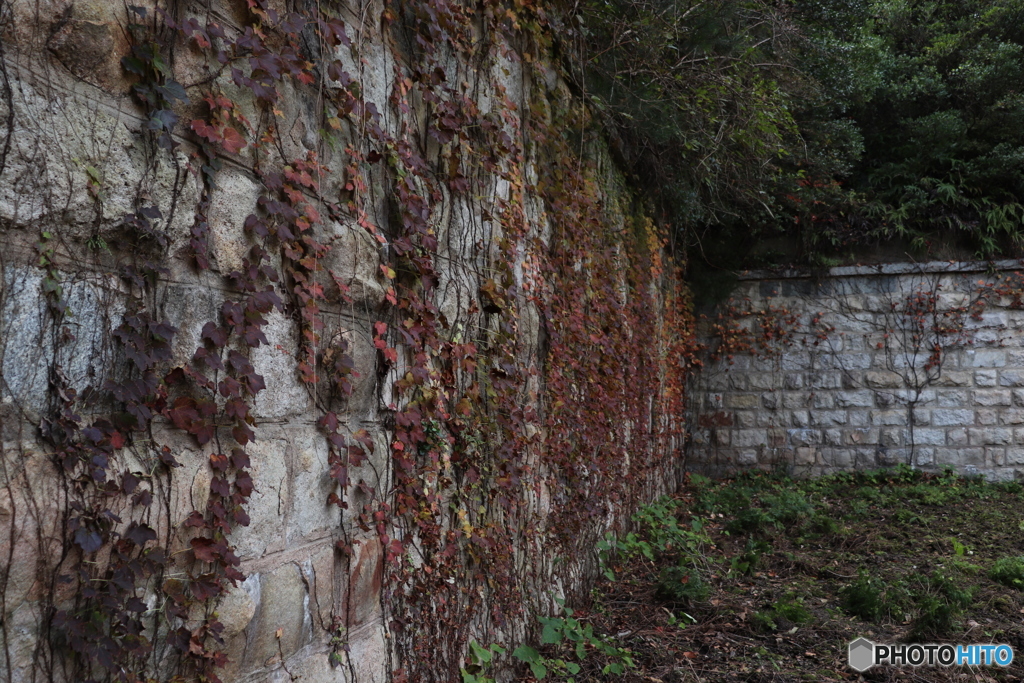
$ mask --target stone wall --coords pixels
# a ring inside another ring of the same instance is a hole
[[[901,463],[934,471],[946,466],[1000,480],[1024,476],[1024,312],[1020,307],[1018,262],[992,264],[943,262],[833,268],[826,273],[744,273],[732,299],[703,323],[710,364],[694,386],[698,395],[690,465],[718,471],[781,466],[803,474],[891,466]]]
[[[483,639],[522,637],[541,585],[569,592],[583,565],[545,555],[541,538],[556,500],[543,461],[545,360],[551,341],[544,328],[544,278],[538,271],[554,228],[538,189],[538,150],[526,122],[571,99],[554,69],[526,65],[513,32],[490,32],[491,15],[463,20],[485,55],[470,65],[446,42],[427,75],[412,69],[417,17],[398,16],[410,3],[270,1],[160,2],[171,14],[133,13],[123,3],[91,0],[0,1],[0,678],[7,681],[124,680],[54,615],[62,610],[88,622],[92,587],[107,584],[111,547],[135,525],[155,532],[142,555],[158,546],[168,554],[160,572],[140,572],[136,601],[151,649],[141,648],[131,675],[191,681],[217,650],[227,656],[213,669],[223,681],[388,681],[399,664],[393,610],[414,590],[384,585],[397,562],[416,566],[417,533],[374,516],[393,504],[396,420],[405,400],[393,388],[417,371],[403,323],[415,314],[396,305],[395,288],[432,292],[419,315],[439,320],[447,350],[475,340],[482,372],[511,374],[493,358],[517,364],[516,443],[487,443],[533,479],[513,481],[516,519],[529,521],[529,537],[508,560],[522,585],[458,588],[476,612],[459,614],[458,639],[416,664],[450,681],[472,633]],[[326,249],[303,271],[279,244],[261,259],[285,277],[261,283],[285,302],[247,320],[254,338],[219,344],[206,325],[227,325],[230,303],[243,301],[256,238],[246,220],[278,210],[260,201],[283,196],[264,175],[315,157],[317,181],[292,191],[319,212],[307,234]],[[194,521],[218,519],[215,507],[245,485],[222,475],[237,441],[246,449],[253,490],[219,552],[244,577],[176,616],[167,597],[201,584]],[[296,63],[301,78],[275,75],[276,101],[261,101],[238,83],[257,76],[259,48],[217,60],[223,42],[248,34],[281,49],[290,41],[317,65]],[[452,452],[441,447],[423,476],[439,488],[433,511],[447,535],[465,545],[484,512],[455,503]],[[609,234],[623,234],[631,201],[616,170],[596,144],[588,166]],[[267,388],[252,390],[245,419],[233,414],[226,389],[205,404],[216,418],[189,416],[202,387],[244,371],[246,361]],[[420,282],[405,269],[398,227],[415,202],[436,276]],[[149,74],[166,100],[147,110],[127,62],[143,34],[156,36],[165,62]],[[418,83],[451,83],[444,97],[481,117],[453,146]],[[347,41],[331,47],[309,29],[289,39],[274,23],[292,9],[307,17],[322,9],[345,22]],[[673,488],[674,463],[668,456],[649,464],[638,456],[624,466],[644,469],[645,496]],[[176,329],[165,349],[155,333],[138,342],[114,332],[141,313]],[[342,478],[324,428],[329,414],[360,454]],[[241,149],[200,139],[195,121],[215,122],[214,106],[247,145]],[[520,613],[496,628],[488,615],[489,593],[520,590]],[[303,380],[307,350],[316,375],[343,357],[351,361],[344,388]],[[594,539],[623,518],[621,500],[586,518],[577,536]],[[101,648],[137,642],[101,616],[86,626]],[[152,412],[138,428],[103,423],[102,439],[85,427],[141,404]],[[507,144],[506,157],[491,159],[478,145],[482,127]],[[238,354],[228,370],[204,369],[197,351]],[[191,21],[216,23],[227,37],[187,38]],[[332,58],[358,88],[320,80]],[[635,294],[654,297],[639,308],[658,312],[660,291],[655,285]],[[160,347],[141,365],[131,349],[142,342]],[[444,637],[412,622],[405,639]],[[303,316],[306,295],[317,301],[316,324]],[[387,560],[394,547],[388,533],[405,541],[405,555]],[[301,289],[295,272],[313,273],[316,284]],[[444,357],[427,360],[430,385]],[[438,429],[437,443],[455,443],[454,432]],[[475,166],[457,166],[459,144]],[[588,269],[579,264],[572,276],[585,285]],[[174,101],[171,83],[180,84],[188,97]],[[221,94],[234,109],[203,100]],[[348,113],[330,108],[350,96]],[[478,403],[499,392],[495,380]],[[231,428],[253,429],[253,442]],[[656,446],[636,427],[634,438]]]

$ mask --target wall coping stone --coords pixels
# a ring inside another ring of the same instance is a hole
[[[887,263],[868,265],[842,266],[834,267],[824,271],[807,268],[794,268],[775,270],[752,270],[738,271],[736,275],[740,281],[856,277],[940,273],[955,273],[1024,270],[1024,259],[1010,259],[995,261],[935,261],[920,263]]]

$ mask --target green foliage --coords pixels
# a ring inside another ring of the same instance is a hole
[[[996,582],[1008,587],[1024,590],[1024,556],[1019,556],[1015,557],[1004,557],[997,560],[990,569],[988,574],[989,578]]]
[[[953,578],[937,571],[927,576],[918,575],[888,583],[861,570],[856,581],[841,591],[842,607],[849,614],[871,622],[877,622],[889,618],[901,620],[908,612],[917,613],[911,626],[915,637],[922,638],[942,635],[951,631],[962,616],[964,609],[970,605],[974,596],[974,589],[962,586]]]
[[[952,631],[957,625],[964,611],[973,601],[975,589],[962,587],[949,577],[938,572],[934,573],[920,581],[920,586],[915,592],[915,601],[918,614],[912,624],[912,633],[914,638],[926,638],[944,635]]]
[[[802,625],[812,620],[813,616],[800,599],[791,593],[766,608],[754,613],[751,617],[752,624],[757,631],[768,632],[783,628],[790,628],[794,625]]]
[[[853,583],[840,591],[842,608],[849,614],[868,621],[877,622],[884,618],[901,615],[909,603],[909,593],[902,583],[887,584],[881,579],[870,575],[862,569]]]
[[[594,633],[593,626],[574,618],[574,611],[564,605],[564,600],[555,598],[564,613],[560,616],[539,618],[542,627],[541,645],[556,654],[547,656],[532,646],[524,644],[513,650],[513,657],[528,665],[532,673],[538,680],[542,680],[550,673],[570,683],[574,683],[574,676],[582,670],[579,663],[587,657],[589,649],[602,655],[606,661],[602,669],[603,674],[621,674],[635,666],[630,650],[617,646],[612,638]],[[483,683],[483,680],[467,681],[462,683]]]
[[[833,518],[823,514],[815,514],[808,522],[807,528],[810,532],[827,536],[834,536],[842,533],[843,529],[842,525]]]
[[[492,644],[485,648],[474,640],[469,642],[469,664],[461,669],[462,683],[494,683],[494,679],[485,675],[485,671],[492,662],[495,655],[501,655],[505,653],[505,649],[496,644]]]
[[[656,597],[669,604],[685,608],[706,600],[710,593],[710,588],[702,578],[699,572],[687,566],[675,566],[662,569],[656,588]]]
[[[767,542],[751,536],[747,540],[744,550],[741,554],[731,560],[730,566],[731,570],[740,574],[750,574],[757,568],[761,561],[763,555],[771,551],[771,545]]]
[[[590,98],[597,115],[611,124],[613,147],[635,176],[650,187],[661,213],[673,223],[692,257],[690,276],[706,296],[713,296],[727,285],[720,273],[740,265],[776,266],[797,260],[821,267],[835,264],[854,247],[895,239],[923,254],[944,242],[986,258],[1020,248],[1024,205],[1024,98],[1018,90],[1024,76],[1024,0],[819,0],[790,3],[789,12],[772,2],[587,0],[575,4],[567,27],[566,66],[577,87]]]
[[[651,561],[667,554],[674,554],[692,563],[700,559],[705,545],[711,541],[704,530],[704,522],[700,517],[694,517],[688,526],[679,523],[678,515],[683,505],[682,501],[665,496],[637,511],[632,518],[636,531],[627,533],[620,538],[609,532],[596,545],[605,577],[614,581],[615,575],[610,565],[611,557],[616,551],[628,559],[640,555]]]

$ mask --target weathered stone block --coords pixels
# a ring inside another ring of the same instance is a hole
[[[903,386],[903,379],[895,373],[884,371],[870,371],[865,373],[865,384],[871,388],[898,388]]]
[[[972,392],[972,396],[974,405],[983,406],[1010,406],[1012,402],[1011,392],[1006,390],[984,390]]]
[[[777,410],[781,402],[779,394],[774,392],[769,392],[762,395],[761,400],[762,407],[767,410],[772,411]]]
[[[857,409],[848,411],[848,425],[854,427],[866,427],[870,425],[869,414],[870,411],[866,410],[855,410]]]
[[[748,466],[756,465],[758,462],[759,450],[745,449],[737,452],[736,457],[736,461],[737,465]]]
[[[974,376],[975,386],[982,387],[993,387],[997,385],[998,374],[995,370],[976,371]]]
[[[898,405],[900,401],[896,393],[892,391],[877,391],[873,393],[874,402],[878,408],[890,408]]]
[[[1012,425],[1019,424],[1024,424],[1024,410],[1016,408],[1005,410],[1000,412],[1000,420],[1002,424]]]
[[[262,189],[259,183],[247,172],[240,168],[228,165],[217,176],[216,188],[212,192],[210,209],[208,214],[209,240],[212,255],[221,274],[226,275],[233,271],[240,271],[251,247],[251,242],[245,235],[244,224],[248,215],[255,212]]]
[[[290,506],[291,495],[287,453],[289,449],[288,441],[281,439],[266,439],[249,444],[247,448],[252,464],[250,472],[254,483],[254,490],[248,501],[247,509],[250,519],[250,526],[236,528],[230,536],[236,547],[235,553],[244,560],[262,556],[269,549],[280,549],[284,547],[285,537],[284,513]]]
[[[788,390],[796,390],[804,387],[804,377],[802,373],[795,373],[791,372],[786,374],[784,380],[784,388]]]
[[[786,371],[799,371],[809,369],[812,365],[811,357],[809,353],[802,351],[791,351],[784,354],[781,359],[781,368]]]
[[[985,449],[986,466],[1004,466],[1006,459],[1006,448],[990,447]]]
[[[993,368],[1006,366],[1006,351],[998,349],[969,349],[964,352],[964,356],[968,367],[981,368]]]
[[[809,429],[793,429],[788,431],[788,435],[790,442],[795,446],[805,446],[820,445],[822,442],[822,435],[819,430]]]
[[[1000,386],[1013,387],[1019,387],[1024,386],[1024,371],[1020,370],[1004,370],[999,372],[999,382]]]
[[[879,445],[875,452],[875,457],[877,466],[888,467],[894,466],[905,461],[906,455],[903,448],[890,448]]]
[[[926,447],[916,448],[915,451],[916,464],[920,467],[924,467],[932,465],[935,460],[935,449]]]
[[[821,392],[819,393],[811,394],[810,400],[811,408],[818,410],[824,410],[831,409],[836,407],[834,398],[831,393]]]
[[[734,424],[740,428],[752,428],[757,426],[758,411],[736,411],[734,414]]]
[[[935,386],[944,387],[967,387],[972,385],[973,376],[971,372],[967,371],[953,371],[945,369],[935,383]]]
[[[951,446],[966,446],[968,442],[968,430],[965,428],[956,428],[952,429],[948,429],[946,433],[947,437],[947,444]]]
[[[805,393],[793,392],[787,392],[783,397],[783,407],[792,410],[806,408],[810,406],[810,395]]]
[[[878,442],[879,434],[879,430],[875,429],[859,428],[847,431],[845,437],[845,445],[854,446],[873,444]]]
[[[739,448],[755,447],[767,444],[767,434],[765,430],[760,429],[746,430],[735,431],[732,438],[732,446]]]
[[[932,412],[932,424],[935,426],[959,426],[974,425],[974,411],[964,409],[934,409]]]
[[[808,427],[810,424],[810,415],[808,411],[802,410],[797,410],[791,412],[791,425],[794,427]]]
[[[325,225],[323,240],[331,247],[324,260],[325,274],[323,278],[323,285],[330,301],[341,302],[341,293],[331,273],[348,288],[346,295],[356,310],[375,310],[385,300],[386,290],[379,268],[385,248],[376,241],[369,233],[358,226],[332,222]]]
[[[787,446],[787,430],[777,427],[773,427],[767,430],[767,444],[769,449],[772,453],[773,462],[775,462],[778,454],[780,450]]]
[[[846,411],[836,410],[812,410],[810,412],[812,425],[844,425],[847,421],[847,415]]]
[[[1003,428],[973,428],[968,430],[969,443],[973,446],[980,445],[1007,445],[1013,443],[1013,433],[1011,429]]]
[[[936,405],[940,407],[947,407],[962,408],[969,405],[969,393],[965,390],[938,390],[936,396]]]
[[[905,442],[905,430],[892,428],[882,428],[879,434],[879,444],[886,447],[893,448],[903,446]]]
[[[863,390],[861,391],[843,391],[838,393],[835,398],[836,406],[841,408],[860,407],[874,407],[874,392]]]
[[[847,371],[856,370],[865,370],[871,368],[873,364],[872,355],[864,353],[844,353],[838,358],[838,366]]]
[[[975,412],[976,423],[981,426],[992,426],[998,424],[999,410],[992,408],[977,409]]]
[[[913,435],[915,445],[944,445],[947,443],[946,438],[946,430],[933,428],[931,429],[915,429]]]
[[[795,449],[794,458],[794,464],[801,466],[814,465],[817,459],[817,449],[813,447],[800,447]]]
[[[747,386],[750,391],[769,391],[778,388],[781,383],[779,376],[773,373],[755,373],[746,376],[747,382]]]
[[[874,410],[869,412],[871,424],[880,425],[901,426],[907,424],[907,412],[902,410]]]
[[[338,506],[328,503],[328,497],[336,487],[329,471],[327,446],[324,440],[311,431],[297,430],[289,435],[290,446],[287,452],[290,461],[291,481],[289,489],[292,493],[289,497],[291,502],[288,518],[288,541],[297,542],[319,532],[324,533],[341,525],[341,511]]]
[[[312,405],[310,394],[300,380],[294,355],[283,350],[292,346],[297,333],[292,321],[275,310],[266,316],[268,323],[263,330],[270,344],[264,344],[250,352],[253,369],[264,378],[267,389],[256,395],[253,414],[259,418],[280,420],[307,413]]]
[[[736,391],[746,391],[749,385],[748,376],[740,373],[730,373],[724,376],[725,382],[725,388]]]
[[[821,390],[840,389],[842,385],[841,378],[838,373],[826,373],[821,374],[815,374],[811,376],[809,383],[810,388]]]
[[[308,642],[312,634],[312,622],[308,610],[309,603],[305,580],[299,567],[292,563],[288,563],[260,577],[257,613],[248,627],[248,639],[245,657],[246,663],[253,668],[271,665],[282,655],[286,658]]]
[[[755,409],[760,407],[760,397],[756,394],[726,394],[724,397],[724,404],[726,408],[741,409]]]

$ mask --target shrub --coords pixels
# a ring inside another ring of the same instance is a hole
[[[698,572],[689,567],[683,566],[674,566],[662,570],[656,589],[656,597],[660,600],[675,606],[685,607],[706,600],[710,593],[710,589]]]
[[[842,590],[840,594],[842,607],[849,614],[865,620],[875,622],[895,614],[902,614],[909,597],[905,588],[900,584],[887,585],[882,579],[870,576],[862,568],[856,581]]]
[[[912,624],[912,637],[919,638],[944,635],[956,627],[965,608],[972,603],[974,596],[974,589],[961,587],[948,577],[936,572],[923,580],[921,590],[916,593],[916,604],[918,615]]]
[[[754,630],[764,632],[773,631],[780,628],[785,628],[792,624],[798,625],[806,623],[814,617],[800,600],[792,594],[788,594],[787,596],[773,604],[767,609],[756,612],[751,616],[751,624]]]
[[[1024,556],[1016,557],[1004,557],[996,561],[990,570],[988,576],[993,580],[1007,587],[1019,589],[1024,589]]]

